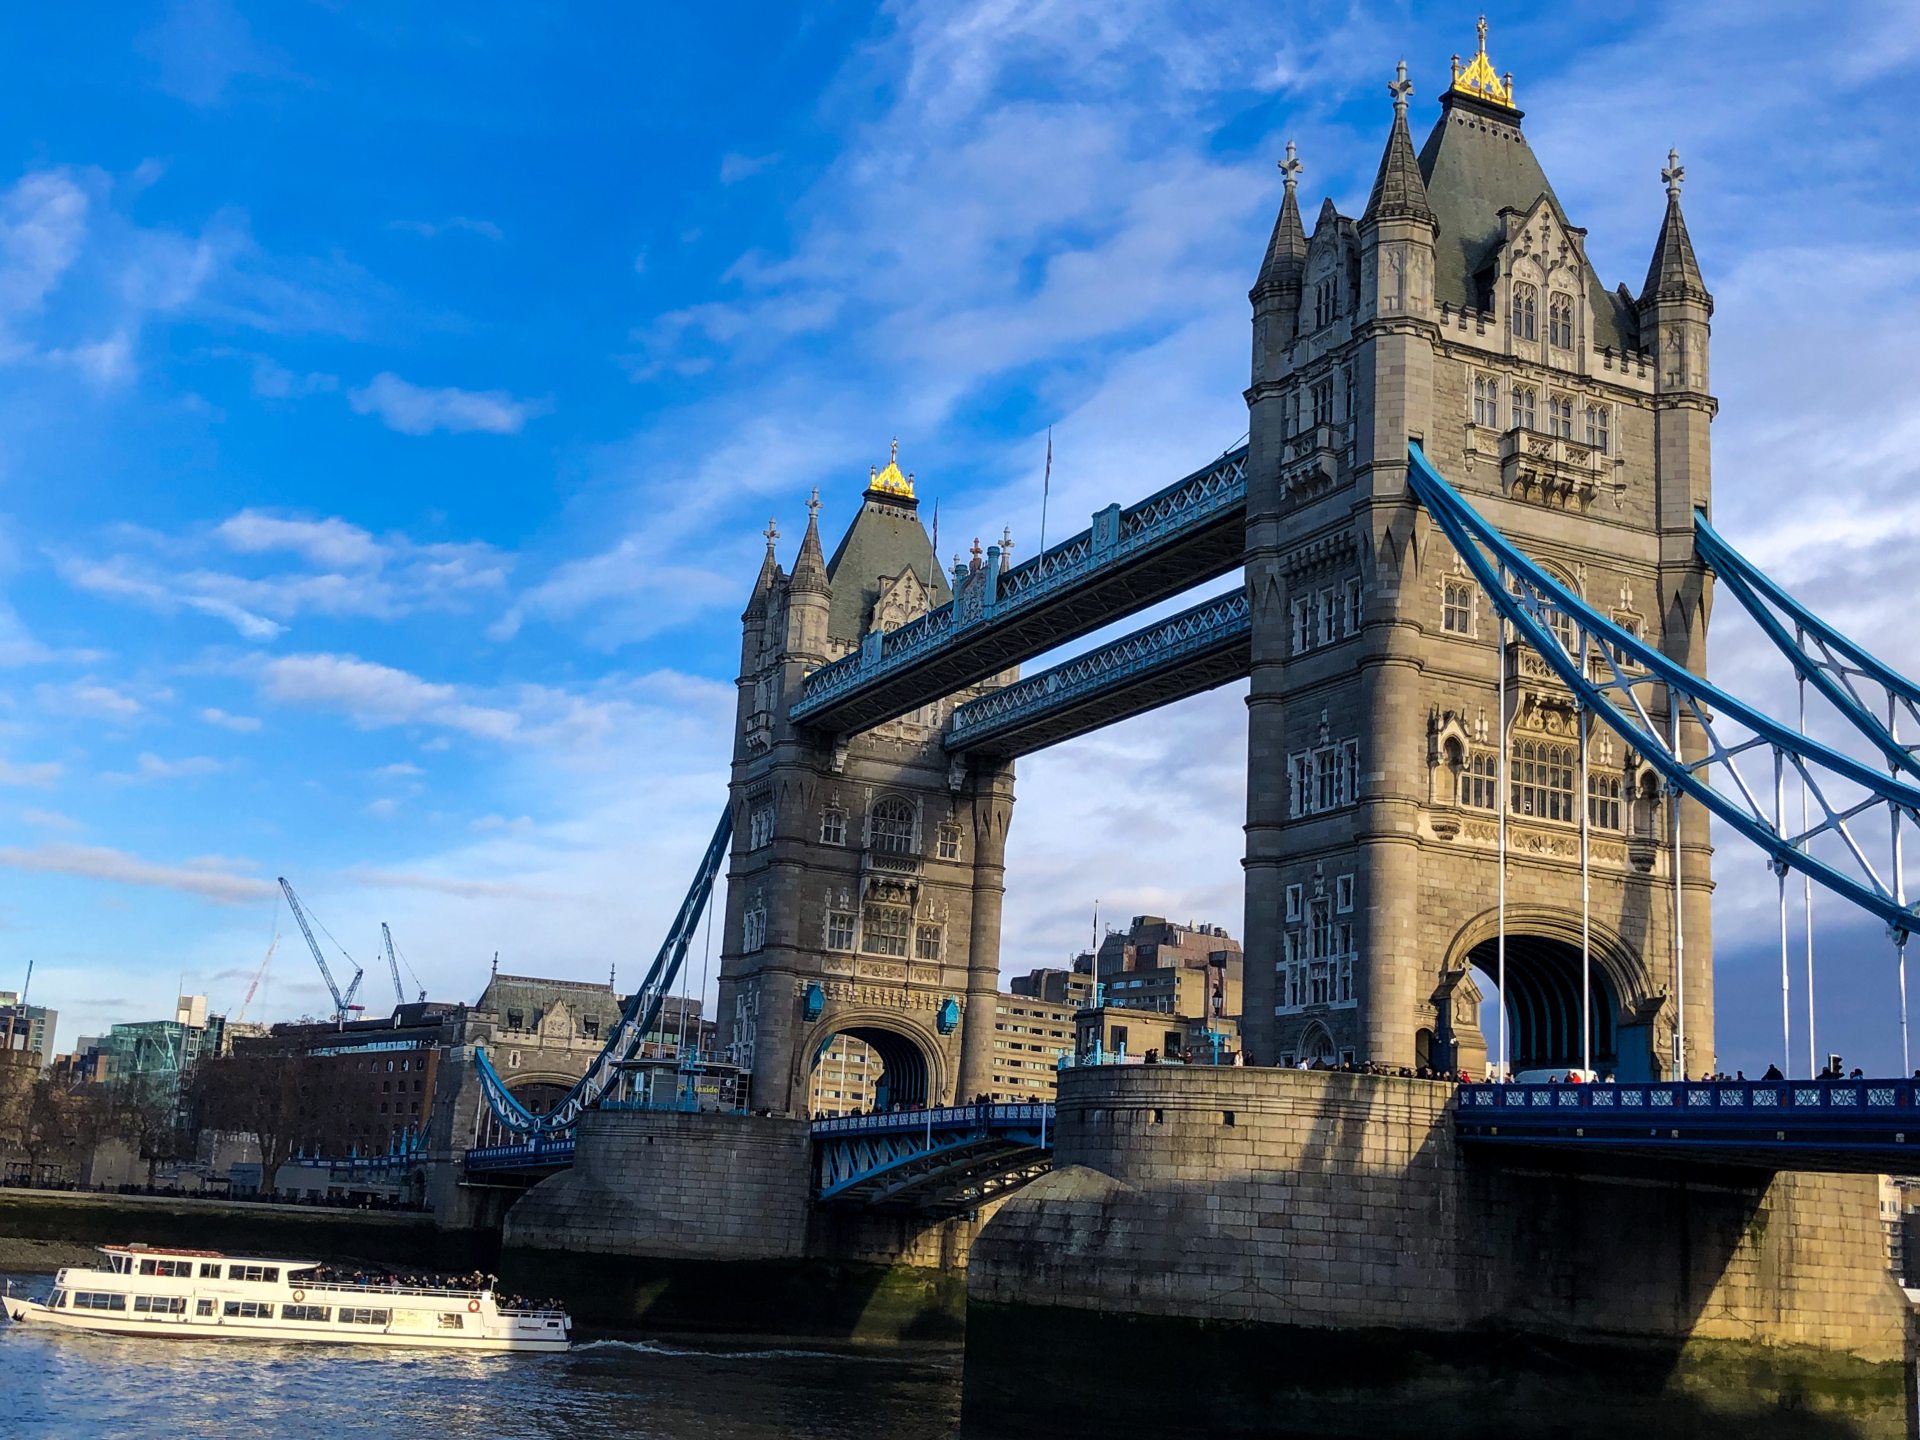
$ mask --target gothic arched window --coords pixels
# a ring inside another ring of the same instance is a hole
[[[894,854],[910,854],[914,852],[914,810],[910,803],[897,797],[890,797],[877,802],[871,813],[869,827],[869,846],[875,851]]]
[[[1527,283],[1516,283],[1513,288],[1513,298],[1511,323],[1512,333],[1518,338],[1533,340],[1537,338],[1537,287]]]
[[[1564,349],[1571,349],[1573,344],[1573,302],[1570,296],[1555,292],[1549,299],[1549,337],[1551,345]]]

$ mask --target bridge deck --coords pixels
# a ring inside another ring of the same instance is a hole
[[[815,1192],[818,1201],[908,1210],[927,1215],[961,1214],[1050,1170],[1055,1106],[1049,1104],[979,1104],[816,1121],[813,1125]]]
[[[1553,1151],[1653,1156],[1763,1169],[1861,1173],[1904,1173],[1920,1168],[1920,1087],[1910,1080],[1859,1079],[1840,1081],[1761,1081],[1576,1084],[1471,1084],[1461,1086],[1455,1102],[1454,1129],[1462,1146],[1496,1152]]]
[[[868,646],[807,676],[803,700],[791,711],[795,722],[834,733],[862,732],[1236,569],[1244,558],[1246,451],[1244,446],[1132,507],[1115,506],[1095,517],[1095,526],[992,579],[985,595],[970,593],[889,633],[869,637]]]
[[[944,747],[951,753],[978,753],[1011,758],[1034,752],[1247,676],[1251,662],[1251,628],[1245,592],[1237,591],[1209,600],[1067,662],[959,706],[954,713]]]

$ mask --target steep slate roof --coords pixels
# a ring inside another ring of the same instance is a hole
[[[1481,310],[1489,306],[1488,273],[1501,237],[1500,211],[1509,208],[1525,213],[1544,195],[1564,223],[1566,214],[1521,131],[1520,111],[1498,108],[1451,91],[1441,97],[1442,111],[1417,158],[1431,208],[1439,226],[1434,283],[1436,302]],[[1588,290],[1594,317],[1593,343],[1619,350],[1635,349],[1637,321],[1623,299],[1603,288],[1588,266]]]
[[[1362,218],[1375,220],[1403,218],[1432,222],[1435,218],[1424,183],[1424,178],[1414,155],[1402,105],[1397,105],[1388,141]]]
[[[1267,288],[1298,279],[1309,251],[1295,193],[1296,185],[1290,179],[1285,187],[1283,201],[1254,289],[1257,293]]]
[[[1677,184],[1670,188],[1666,211],[1640,298],[1642,306],[1657,298],[1685,298],[1705,301],[1710,307],[1711,303],[1683,218]]]
[[[874,605],[881,596],[880,577],[896,577],[908,568],[931,590],[935,607],[951,599],[950,589],[933,556],[930,538],[919,520],[916,499],[867,490],[860,509],[825,567],[833,588],[826,631],[832,639],[856,644],[867,631]]]
[[[556,1001],[564,1001],[573,1015],[596,1017],[607,1027],[618,1021],[622,1003],[610,985],[569,980],[494,974],[474,1008],[504,1016],[509,1008],[523,1010],[529,1021],[548,1012]]]

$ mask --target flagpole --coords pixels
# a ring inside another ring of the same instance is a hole
[[[1046,548],[1045,542],[1047,511],[1050,488],[1050,476],[1052,452],[1051,432],[1052,428],[1050,424],[1048,432],[1045,466],[1043,477],[1043,496],[1038,553],[1043,556]]]

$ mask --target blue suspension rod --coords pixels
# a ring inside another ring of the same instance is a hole
[[[1831,669],[1807,655],[1774,611],[1784,612],[1799,630],[1893,696],[1920,712],[1920,688],[1804,606],[1733,547],[1713,527],[1702,512],[1695,511],[1696,550],[1801,675],[1807,679],[1895,766],[1920,779],[1920,758],[1894,737],[1884,720],[1867,709],[1834,675]]]
[[[481,1046],[475,1049],[475,1063],[490,1110],[503,1127],[534,1139],[571,1130],[582,1111],[596,1104],[616,1075],[619,1064],[630,1057],[655,1025],[662,1007],[676,981],[729,846],[732,820],[731,807],[724,810],[674,922],[642,981],[623,1008],[621,1018],[582,1077],[561,1101],[544,1115],[535,1115],[513,1096]]]
[[[1461,496],[1432,465],[1417,442],[1409,442],[1409,486],[1473,572],[1500,615],[1511,623],[1573,693],[1660,771],[1670,787],[1690,796],[1781,865],[1802,871],[1903,934],[1917,928],[1914,911],[1897,903],[1888,893],[1853,878],[1792,843],[1753,809],[1743,808],[1694,773],[1714,762],[1728,764],[1739,747],[1723,747],[1712,733],[1712,716],[1727,719],[1752,732],[1804,775],[1813,767],[1849,781],[1880,802],[1920,818],[1920,790],[1797,733],[1701,678],[1588,606],[1523,554]],[[1644,725],[1623,713],[1606,691],[1594,685],[1530,606],[1507,590],[1501,571],[1515,575],[1544,602],[1572,619],[1619,669],[1608,652],[1629,658],[1645,675],[1611,686],[1631,694],[1632,685],[1662,681],[1673,703],[1687,703],[1721,752],[1691,764],[1672,754],[1648,716]],[[1863,805],[1836,813],[1821,795],[1820,803],[1849,847],[1859,853],[1843,826]]]

